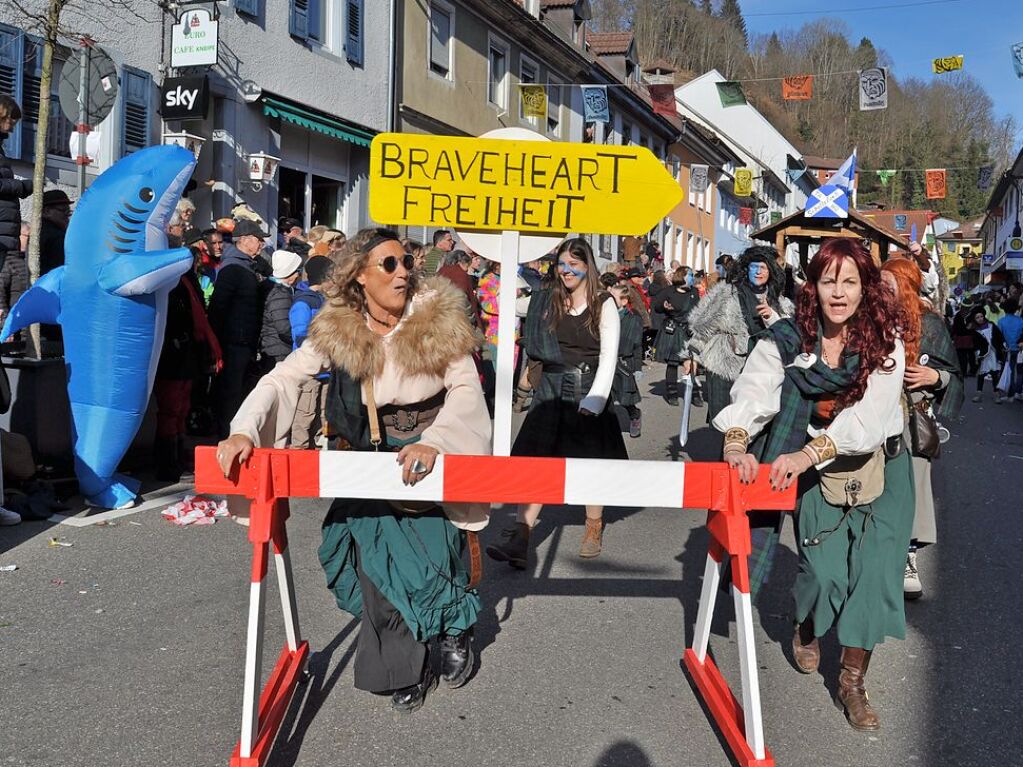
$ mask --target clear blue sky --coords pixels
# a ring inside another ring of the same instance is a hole
[[[962,0],[937,4],[922,4],[928,0],[739,0],[750,34],[795,29],[810,21],[830,16],[843,21],[849,28],[854,44],[863,36],[869,37],[875,46],[886,51],[894,62],[893,73],[897,78],[917,77],[925,80],[940,76],[932,74],[931,58],[964,54],[964,69],[981,83],[993,101],[996,115],[1012,114],[1023,129],[1023,80],[1015,77],[1009,45],[1023,41],[1023,0]],[[828,13],[804,13],[819,9]],[[779,15],[787,12],[801,12],[796,15]],[[876,8],[872,10],[855,11],[859,8]],[[877,8],[898,5],[907,7]]]

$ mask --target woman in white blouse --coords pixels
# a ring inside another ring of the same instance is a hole
[[[531,406],[512,449],[512,455],[529,456],[622,459],[628,457],[616,415],[608,400],[617,364],[620,329],[619,309],[613,298],[601,290],[598,271],[589,243],[579,237],[565,241],[557,251],[557,276],[551,288],[537,292],[531,298],[521,342],[530,359],[542,363],[542,375]],[[541,512],[541,505],[530,505],[520,508],[516,525],[502,532],[507,542],[487,547],[488,556],[522,570],[526,565],[529,535]],[[581,557],[598,557],[602,544],[602,506],[586,506],[586,528],[580,550]]]
[[[904,422],[901,400],[905,364],[904,347],[897,330],[908,326],[906,319],[865,248],[857,240],[838,238],[826,241],[807,268],[807,280],[798,297],[795,318],[778,321],[753,350],[731,393],[731,403],[712,422],[725,436],[724,458],[746,483],[754,479],[759,462],[771,463],[771,483],[782,490],[798,480],[801,492],[796,519],[799,568],[794,587],[797,624],[792,646],[796,665],[803,674],[816,672],[820,658],[818,639],[834,626],[842,650],[838,697],[852,726],[859,730],[877,730],[881,723],[866,698],[864,679],[873,647],[888,637],[905,638],[905,621],[902,588],[903,567],[913,521],[913,480],[909,455],[900,445]]]

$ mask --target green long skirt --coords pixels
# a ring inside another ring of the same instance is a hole
[[[908,451],[885,463],[885,491],[872,504],[854,508],[843,521],[844,509],[825,502],[818,480],[804,492],[800,500],[796,524],[799,553],[799,568],[794,587],[797,621],[813,618],[814,632],[819,638],[835,625],[839,642],[843,646],[871,649],[887,637],[905,639],[903,580],[906,557],[914,520],[915,494],[911,460]],[[803,542],[816,536],[823,538],[818,546],[805,546]],[[821,534],[837,525],[837,529],[825,536]]]

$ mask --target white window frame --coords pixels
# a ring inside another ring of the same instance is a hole
[[[429,76],[441,81],[454,84],[455,80],[455,56],[454,49],[457,36],[455,7],[444,0],[429,0],[429,10],[426,28],[427,69]],[[448,70],[445,76],[433,70],[432,43],[432,17],[435,6],[448,15],[450,21],[449,30],[448,59]]]
[[[510,47],[508,43],[488,32],[487,81],[487,89],[486,98],[489,105],[502,112],[507,112],[509,108],[509,100],[508,95],[511,76],[511,65]],[[492,79],[492,62],[491,51],[496,49],[503,53],[505,60],[505,73],[497,88],[499,103],[490,99],[490,91]]]
[[[562,118],[564,103],[564,96],[566,91],[564,82],[548,73],[547,78],[547,117],[545,122],[544,131],[548,134],[557,138],[561,138],[563,133],[564,122]],[[556,120],[557,118],[557,125],[554,130],[550,130],[550,120],[552,104],[551,95],[557,89],[558,96]]]
[[[538,85],[542,85],[540,77],[540,67],[537,61],[523,53],[520,53],[518,76],[520,87],[525,84]],[[528,125],[534,129],[537,129],[539,125],[537,117],[526,117],[524,113],[524,107],[520,89],[518,95],[518,114],[520,123]],[[531,82],[523,79],[523,71],[527,66],[532,68],[534,72],[534,78]]]

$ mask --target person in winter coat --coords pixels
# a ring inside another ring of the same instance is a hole
[[[262,326],[260,338],[260,353],[275,364],[284,360],[293,350],[292,326],[289,317],[295,294],[295,286],[301,275],[301,256],[290,251],[276,250],[272,256],[273,273],[271,279],[273,285],[267,295],[264,306]]]
[[[331,274],[334,264],[327,256],[316,256],[309,259],[305,267],[305,280],[297,284],[289,315],[292,332],[293,349],[298,349],[306,340],[311,322],[325,302],[321,289]],[[321,432],[326,404],[328,376],[324,374],[313,378],[301,386],[291,433],[291,446],[300,449],[311,449],[316,447],[315,438]]]
[[[688,270],[684,268],[673,272],[670,287],[660,291],[654,296],[653,313],[661,317],[659,330],[654,343],[654,360],[666,363],[665,388],[665,401],[672,406],[678,405],[678,380],[679,367],[683,367],[683,375],[688,376],[693,372],[693,364],[689,348],[689,341],[691,337],[689,318],[699,301],[698,293],[689,285],[687,278]]]
[[[601,276],[601,283],[608,288],[618,307],[621,324],[617,364],[611,388],[611,400],[627,410],[630,421],[629,433],[631,438],[640,438],[642,423],[641,412],[638,406],[642,397],[635,375],[643,369],[643,323],[635,307],[643,302],[634,286],[627,282],[616,282],[614,275],[606,275]]]
[[[972,399],[974,403],[980,402],[982,398],[984,379],[990,376],[994,390],[995,404],[1001,404],[1003,396],[998,387],[1002,366],[1006,357],[1006,345],[1003,335],[996,323],[990,322],[983,306],[974,308],[972,327],[974,336],[974,345],[977,350],[979,360],[976,373],[977,391]]]
[[[26,222],[21,223],[21,235],[19,239],[19,251],[7,251],[0,266],[0,320],[5,317],[28,287],[28,272],[25,255],[27,251],[30,229],[30,225]]]
[[[22,116],[21,109],[14,99],[6,95],[0,95],[0,259],[6,258],[6,254],[20,252],[21,223],[20,201],[32,194],[33,188],[31,179],[16,179],[3,147],[4,143]]]
[[[247,377],[254,364],[259,344],[263,310],[259,275],[257,274],[255,262],[268,235],[257,222],[243,219],[236,223],[233,234],[233,243],[227,246],[216,280],[208,311],[209,321],[221,344],[225,363],[218,379],[217,405],[218,433],[222,438],[228,436],[231,420],[248,392]]]

